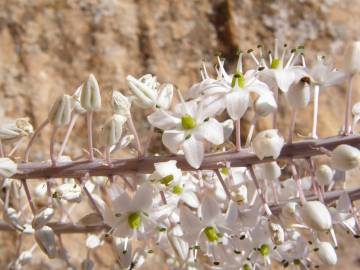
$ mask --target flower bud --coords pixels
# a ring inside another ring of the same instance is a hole
[[[332,151],[331,158],[331,166],[335,169],[342,171],[350,170],[355,168],[359,166],[360,160],[360,152],[357,148],[344,144],[338,146]]]
[[[286,97],[289,103],[293,108],[298,109],[306,107],[309,104],[311,95],[310,86],[310,78],[308,77],[303,77],[300,81],[292,85],[286,93]]]
[[[123,125],[126,121],[126,117],[118,114],[114,114],[109,120],[107,120],[102,128],[101,133],[101,138],[102,145],[110,147],[110,146],[114,145],[119,142],[120,139],[122,134],[122,129]]]
[[[14,208],[9,207],[3,210],[3,220],[12,227],[17,230],[22,231],[24,230],[24,227],[22,223],[20,222],[19,215]]]
[[[1,143],[6,144],[8,144],[18,140],[19,139],[24,136],[28,136],[34,132],[33,127],[30,123],[28,118],[18,118],[13,122],[6,124],[0,128],[0,139]]]
[[[281,225],[276,223],[270,222],[269,223],[269,229],[271,233],[271,237],[275,245],[281,245],[285,240],[285,235],[284,230]]]
[[[79,86],[75,92],[72,97],[74,102],[74,111],[79,114],[82,114],[86,112],[86,111],[81,105],[81,96],[83,85],[83,84]]]
[[[53,231],[50,227],[46,226],[45,226],[40,229],[36,230],[34,234],[35,239],[41,250],[51,259],[56,257],[57,253],[55,237],[55,235]]]
[[[48,116],[49,122],[58,127],[66,125],[70,123],[71,118],[72,106],[73,100],[71,96],[67,95],[63,95],[56,100],[51,109]]]
[[[259,167],[261,172],[262,178],[269,180],[274,180],[278,179],[281,175],[281,169],[275,160],[274,162],[269,162],[257,165]]]
[[[325,185],[323,186],[330,185],[333,180],[334,172],[328,165],[322,164],[324,165],[319,166],[315,173],[317,181],[320,185]]]
[[[231,196],[232,200],[238,204],[238,205],[242,205],[248,203],[248,194],[246,185],[241,185],[241,186],[232,191],[231,192]]]
[[[171,84],[163,84],[160,88],[158,98],[157,96],[156,106],[163,109],[167,110],[171,106],[172,98],[173,98],[174,86]]]
[[[32,252],[27,250],[22,252],[21,252],[17,260],[19,264],[20,263],[22,265],[28,264],[31,260],[33,256],[32,257]]]
[[[97,81],[94,75],[90,74],[87,80],[83,86],[82,89],[80,98],[81,104],[82,107],[87,111],[96,111],[100,109],[101,107],[101,99],[99,86]]]
[[[326,231],[330,229],[332,225],[331,215],[330,214],[327,208],[324,204],[319,201],[306,201],[300,210],[301,215],[306,225],[315,230],[322,231]]]
[[[344,58],[344,68],[348,73],[353,74],[360,72],[360,41],[355,41],[357,42],[353,42],[346,48]]]
[[[78,185],[74,183],[66,183],[57,187],[55,192],[53,195],[53,197],[66,200],[70,202],[80,202],[81,200],[81,187]]]
[[[44,209],[35,216],[32,223],[32,227],[36,230],[39,229],[44,226],[50,221],[53,216],[55,212],[53,208],[50,208],[48,207]]]
[[[128,116],[130,113],[131,103],[128,97],[124,96],[121,92],[117,91],[113,91],[112,98],[112,107],[115,114],[119,114],[121,115]]]
[[[288,202],[282,207],[281,212],[282,216],[289,222],[287,223],[296,223],[296,213],[297,203],[295,202]]]
[[[0,176],[6,177],[10,177],[15,174],[16,174],[17,170],[17,164],[10,159],[8,158],[0,158]]]
[[[322,262],[323,263],[328,266],[333,266],[337,264],[337,255],[335,250],[332,245],[328,242],[321,242],[316,246],[318,247],[318,251],[317,253],[319,257]]]
[[[272,157],[275,159],[279,156],[282,148],[284,144],[284,138],[278,134],[278,130],[274,129],[270,129],[261,132],[256,135],[253,141],[252,145],[255,152],[255,153],[260,160],[264,159],[264,157]]]
[[[137,98],[137,104],[142,107],[147,108],[153,107],[155,105],[154,102],[156,100],[157,96],[157,91],[156,87],[157,87],[156,77],[151,75],[152,74],[146,74],[138,80],[132,76],[130,75],[127,76],[127,79],[129,87],[132,92]]]
[[[277,109],[277,105],[273,95],[261,95],[255,102],[254,106],[255,112],[258,115],[262,117],[265,117],[276,110]]]

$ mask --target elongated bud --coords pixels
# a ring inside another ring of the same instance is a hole
[[[6,177],[10,177],[15,174],[16,174],[17,170],[17,164],[10,159],[8,158],[0,158],[0,176]]]
[[[80,100],[81,101],[81,105],[85,110],[90,111],[96,111],[100,109],[101,107],[101,98],[99,86],[97,81],[94,75],[90,74],[87,80],[84,84],[82,88]]]
[[[337,264],[337,255],[335,250],[332,245],[328,242],[321,242],[316,246],[318,247],[318,251],[317,253],[319,257],[322,262],[323,263],[328,266],[333,266]]]
[[[121,115],[128,116],[130,113],[131,103],[128,97],[124,96],[121,92],[117,91],[113,91],[112,98],[112,107],[115,114],[119,114]]]
[[[265,117],[276,110],[277,109],[277,105],[275,100],[273,96],[271,95],[261,95],[255,102],[254,107],[256,114],[262,117]]]
[[[326,231],[331,229],[332,223],[331,216],[327,208],[324,204],[319,201],[306,201],[300,210],[301,215],[305,223],[311,228],[315,230],[322,231]]]
[[[350,44],[349,44],[345,51],[344,60],[344,67],[347,72],[351,74],[354,74],[360,72],[360,41],[357,41]]]
[[[352,146],[344,144],[338,146],[332,151],[331,158],[331,166],[335,169],[343,171],[350,170],[355,168],[359,166],[360,162],[360,151],[356,148]]]
[[[40,229],[36,230],[34,234],[35,239],[41,250],[50,258],[55,258],[57,254],[55,235],[53,231],[50,227],[46,226],[45,226]]]
[[[281,169],[275,160],[272,162],[271,162],[260,164],[257,166],[260,168],[262,176],[262,178],[269,180],[274,180],[278,179],[281,175]]]
[[[127,76],[127,79],[129,87],[133,94],[137,97],[137,101],[139,102],[135,103],[141,106],[141,107],[148,108],[152,107],[155,105],[155,101],[157,97],[157,92],[156,85],[157,87],[156,78],[149,74],[142,76],[139,80],[130,75]]]
[[[53,216],[55,212],[53,208],[50,208],[48,207],[44,209],[35,216],[32,223],[32,227],[36,230],[39,229],[44,226],[50,221]]]
[[[279,156],[282,148],[284,144],[284,138],[278,134],[278,130],[274,129],[269,129],[271,130],[266,130],[261,132],[257,134],[253,141],[252,145],[255,152],[258,158],[262,160],[265,157],[272,157],[275,159]]]
[[[110,119],[106,121],[106,122],[102,128],[101,133],[101,137],[102,145],[111,147],[110,146],[114,145],[119,142],[120,139],[122,134],[122,130],[123,126],[126,121],[126,117],[118,114],[114,114]]]
[[[286,97],[289,103],[293,108],[298,109],[306,107],[309,104],[311,95],[310,82],[310,78],[308,77],[303,77],[300,81],[292,85],[286,93]]]
[[[67,95],[63,95],[56,100],[51,109],[48,116],[49,121],[54,125],[58,127],[66,125],[70,123],[71,117],[72,108],[73,104],[73,100],[71,96]]]
[[[163,84],[160,88],[158,97],[156,102],[156,106],[163,109],[167,110],[171,106],[173,95],[174,90],[174,86],[171,84]]]
[[[1,143],[6,144],[8,144],[18,140],[19,139],[24,136],[28,136],[34,132],[33,127],[30,123],[28,118],[18,118],[13,122],[6,124],[0,128],[0,137]]]
[[[72,97],[74,102],[74,111],[79,114],[82,114],[86,112],[86,111],[81,105],[81,96],[83,85],[83,84],[79,86],[75,92]]]
[[[9,207],[5,209],[4,208],[3,217],[4,221],[12,227],[16,229],[16,230],[23,231],[24,229],[24,227],[22,223],[20,222],[19,215],[15,209],[10,207]]]
[[[62,199],[66,200],[70,202],[80,202],[81,200],[81,187],[78,185],[74,183],[66,183],[57,187],[55,192],[53,195],[54,198]]]
[[[319,166],[319,167],[316,171],[316,178],[317,182],[321,185],[330,185],[333,180],[334,172],[328,165],[322,164],[324,165]]]

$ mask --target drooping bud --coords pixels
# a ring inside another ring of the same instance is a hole
[[[87,80],[84,84],[82,88],[80,100],[81,100],[81,105],[85,110],[90,111],[96,111],[100,109],[101,107],[101,98],[99,86],[97,81],[94,75],[90,74]]]
[[[66,183],[57,187],[55,192],[53,195],[53,197],[66,200],[70,202],[80,202],[81,200],[81,187],[78,185],[74,183]]]
[[[289,103],[293,108],[298,109],[306,107],[309,104],[311,95],[310,82],[310,78],[308,77],[304,77],[300,79],[300,81],[292,85],[286,93],[286,97]]]
[[[112,107],[115,114],[119,114],[124,116],[128,116],[130,113],[131,103],[128,97],[124,96],[120,91],[113,91],[111,105],[112,103]]]
[[[19,139],[24,136],[28,136],[34,132],[33,127],[30,123],[28,118],[18,118],[13,122],[6,124],[0,128],[0,140],[2,144],[8,144],[18,140]]]
[[[261,132],[256,135],[253,141],[252,145],[255,152],[255,153],[260,160],[264,159],[264,157],[272,157],[275,159],[279,156],[282,148],[284,144],[284,138],[278,134],[278,130],[274,129],[270,129]]]
[[[48,207],[44,209],[35,216],[32,223],[32,227],[36,230],[39,229],[44,226],[50,221],[53,216],[55,212],[53,208],[50,208]]]
[[[355,168],[359,166],[360,162],[360,151],[356,148],[352,146],[344,144],[338,146],[332,151],[331,158],[331,164],[333,168],[342,171],[350,170]]]
[[[281,169],[275,160],[274,162],[269,162],[257,165],[260,169],[262,176],[262,178],[269,180],[274,180],[278,179],[281,175]]]
[[[330,230],[330,229],[332,225],[331,215],[330,215],[329,211],[325,205],[319,201],[306,201],[300,210],[301,215],[305,223],[310,227],[315,230],[321,231],[325,231]]]
[[[257,98],[254,105],[255,113],[260,116],[262,117],[266,117],[268,115],[272,113],[277,109],[277,105],[273,95],[262,95]]]
[[[315,172],[317,182],[321,185],[327,186],[325,185],[330,185],[333,180],[334,172],[328,165],[323,164],[317,168],[316,173]]]
[[[0,158],[0,176],[7,177],[7,178],[12,176],[12,175],[16,174],[17,170],[17,164],[10,159],[8,158]]]
[[[22,223],[19,218],[19,214],[14,208],[8,207],[9,208],[5,208],[3,212],[3,220],[8,224],[17,230],[22,231],[24,230],[24,227]]]
[[[36,230],[34,234],[35,239],[41,250],[50,258],[55,258],[57,254],[55,235],[53,231],[50,227],[46,226],[45,226],[40,229]]]
[[[347,72],[351,74],[354,74],[360,72],[360,41],[355,41],[357,42],[353,42],[346,48],[344,58],[344,67]]]
[[[317,253],[319,257],[322,262],[323,263],[328,266],[333,266],[337,264],[337,255],[335,250],[332,245],[328,242],[321,242],[316,246],[318,247],[318,251]]]
[[[67,95],[63,95],[56,100],[51,109],[48,116],[49,122],[58,127],[66,125],[70,123],[71,117],[72,108],[73,104],[73,100],[71,96]]]
[[[118,143],[121,137],[122,133],[123,126],[126,121],[127,120],[125,116],[118,114],[114,114],[111,118],[107,120],[102,128],[101,133],[101,138],[102,145],[107,146],[109,147]]]

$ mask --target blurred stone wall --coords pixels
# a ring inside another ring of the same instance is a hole
[[[155,73],[161,82],[172,82],[183,91],[199,80],[199,67],[202,60],[208,61],[209,69],[215,62],[215,56],[220,53],[227,58],[226,66],[232,68],[236,60],[236,52],[238,48],[245,50],[255,48],[257,44],[263,44],[268,48],[272,46],[274,36],[286,41],[290,47],[302,44],[306,45],[306,55],[309,62],[315,59],[316,52],[332,57],[336,66],[341,66],[343,49],[348,41],[359,38],[360,30],[360,0],[303,0],[297,1],[245,0],[89,0],[0,0],[0,119],[5,122],[7,118],[29,116],[34,125],[38,126],[46,117],[50,105],[58,95],[64,92],[72,94],[89,73],[94,73],[98,79],[103,95],[107,100],[113,89],[126,89],[126,74],[139,76],[145,73]],[[344,88],[330,88],[321,94],[319,134],[323,136],[336,133],[340,126],[343,113]],[[309,120],[313,109],[309,106],[306,110],[300,111],[296,129],[302,135],[308,134],[310,130]],[[355,269],[360,266],[354,253],[358,247],[358,242],[341,262],[340,269]],[[287,109],[283,109],[281,127],[286,126],[289,120]],[[38,139],[38,146],[48,141],[49,129]],[[146,124],[143,120],[136,122],[140,130],[146,130]],[[102,115],[97,114],[97,120],[99,124],[108,108],[107,104]],[[77,126],[77,132],[81,134],[84,123],[80,122]],[[78,137],[75,141],[85,145],[85,140]],[[356,78],[355,89],[359,86],[360,78]],[[359,94],[355,93],[354,99],[358,100]],[[339,253],[344,253],[342,245]],[[139,114],[136,119],[142,120]]]

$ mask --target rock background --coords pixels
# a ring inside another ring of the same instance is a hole
[[[316,53],[328,55],[338,67],[342,65],[342,53],[347,42],[359,38],[360,10],[360,0],[303,0],[299,1],[223,0],[167,0],[87,0],[0,0],[0,118],[3,122],[12,117],[29,116],[34,126],[38,126],[46,117],[50,105],[58,95],[64,92],[72,94],[90,72],[96,74],[106,100],[114,89],[126,89],[125,77],[128,73],[137,77],[147,73],[156,74],[161,82],[172,82],[183,91],[199,80],[199,67],[202,59],[208,62],[209,69],[214,62],[215,56],[220,53],[227,58],[226,67],[234,67],[238,47],[246,51],[260,43],[269,49],[275,36],[285,41],[291,46],[306,44],[306,55],[309,62],[315,59]],[[344,105],[345,87],[329,89],[320,95],[319,135],[324,136],[336,133],[341,125]],[[346,246],[346,237],[339,249],[341,256],[339,269],[357,269],[360,265],[358,254],[359,243],[351,242],[353,246]],[[1,243],[10,243],[0,247],[0,268],[6,266],[13,251],[13,238],[1,233]],[[309,134],[312,106],[300,112],[296,127],[298,133],[304,135]],[[98,262],[104,261],[104,266],[99,262],[96,269],[110,269],[111,262],[106,260],[108,253],[105,248],[98,252]],[[61,265],[44,260],[36,269],[63,269]],[[281,129],[289,123],[289,111],[285,108],[281,113]],[[46,130],[38,140],[37,149],[48,142],[50,130]],[[146,132],[147,125],[139,113],[136,117],[140,132]],[[359,100],[360,77],[355,79],[355,91],[354,100]],[[85,144],[85,136],[72,137],[73,145]],[[103,114],[95,116],[97,123],[101,123],[109,109],[104,105]],[[84,134],[84,124],[81,120],[77,125],[77,134]],[[43,159],[41,152],[37,150],[31,159]],[[75,261],[78,253],[85,254],[85,250],[78,249],[73,254]],[[65,243],[79,244],[67,237]],[[268,127],[268,122],[262,122],[260,128]]]

